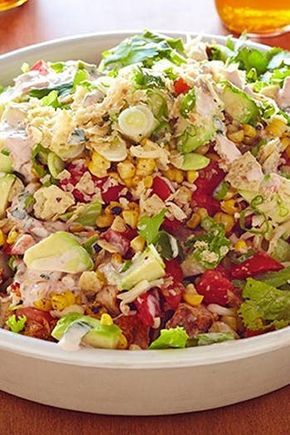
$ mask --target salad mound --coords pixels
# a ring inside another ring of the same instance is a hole
[[[290,320],[290,53],[275,48],[264,51],[249,47],[243,40],[228,40],[225,46],[196,39],[181,40],[145,31],[104,52],[99,66],[80,61],[52,62],[40,60],[33,65],[24,64],[21,73],[10,86],[0,90],[0,327],[15,333],[56,342],[65,349],[74,350],[82,346],[111,349],[163,349],[205,345],[253,336],[287,326]]]

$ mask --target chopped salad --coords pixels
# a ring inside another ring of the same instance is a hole
[[[65,349],[74,350],[83,346],[112,349],[158,349],[191,347],[240,339],[286,327],[290,321],[290,53],[274,48],[265,51],[250,47],[242,40],[229,39],[225,45],[204,41],[200,38],[183,40],[145,31],[105,51],[98,66],[81,61],[53,62],[39,60],[33,65],[24,64],[21,73],[10,87],[0,88],[0,326],[15,333],[56,342]]]

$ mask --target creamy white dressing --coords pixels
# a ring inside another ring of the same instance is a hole
[[[75,323],[71,326],[70,326],[61,339],[58,343],[58,347],[59,345],[63,350],[68,351],[74,351],[79,350],[82,338],[92,329],[91,326],[88,325],[84,323]]]

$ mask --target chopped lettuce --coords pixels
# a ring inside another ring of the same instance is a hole
[[[185,348],[186,346],[187,341],[189,337],[184,328],[180,327],[175,327],[177,328],[168,329],[164,329],[160,331],[160,335],[157,339],[153,341],[149,347],[149,349],[156,349],[179,348]]]
[[[192,236],[187,239],[186,244],[190,249],[190,258],[206,269],[214,269],[229,251],[230,241],[226,238],[224,226],[215,222],[211,217],[207,217],[202,220],[201,224],[202,228],[206,231],[205,234],[198,236]]]
[[[182,255],[182,250],[180,245],[176,239],[175,237],[165,231],[159,231],[159,232],[155,240],[154,239],[154,244],[161,257],[167,260],[169,260],[173,258],[175,258],[180,255]]]
[[[258,280],[261,281],[270,286],[279,288],[280,287],[290,282],[290,267],[288,267],[276,272],[269,272],[263,275],[258,277]]]
[[[190,340],[189,345],[192,346],[201,346],[208,345],[216,343],[219,343],[231,340],[235,340],[235,336],[233,332],[210,332],[208,333],[202,333],[197,335],[197,336]]]
[[[290,324],[290,291],[284,290],[280,290],[264,282],[249,278],[248,278],[242,294],[246,301],[241,304],[239,312],[245,326],[252,330],[263,329],[272,326],[279,328]]]
[[[148,245],[154,242],[156,239],[158,235],[160,226],[162,225],[166,213],[166,209],[164,209],[158,214],[152,217],[144,216],[140,219],[140,221],[138,225],[139,233],[146,241]]]
[[[11,331],[15,333],[17,333],[21,332],[24,328],[27,320],[26,316],[22,316],[18,317],[14,314],[10,316],[9,316],[6,322],[6,324]]]
[[[148,31],[145,31],[143,34],[134,36],[123,41],[117,46],[102,53],[102,60],[99,67],[100,71],[104,72],[112,70],[117,72],[120,68],[137,63],[142,63],[149,68],[154,62],[165,58],[177,65],[179,65],[185,62],[183,43],[181,39],[176,39]]]
[[[58,93],[55,89],[41,99],[41,105],[44,106],[50,106],[56,108],[61,107],[61,105],[58,100]]]

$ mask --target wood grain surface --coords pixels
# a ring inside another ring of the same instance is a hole
[[[60,435],[64,434],[73,435],[142,435],[152,434],[161,435],[173,435],[177,434],[188,435],[288,435],[290,431],[290,386],[257,399],[231,406],[214,410],[175,416],[153,417],[121,417],[93,415],[62,410],[40,405],[0,392],[0,435]],[[81,0],[29,0],[27,4],[14,10],[0,13],[0,53],[42,41],[80,33],[122,30],[141,30],[145,28],[164,30],[178,30],[219,34],[227,34],[227,30],[223,28],[215,11],[213,0]],[[290,49],[290,33],[279,37],[266,39],[266,43]],[[245,372],[245,383],[248,376]]]

